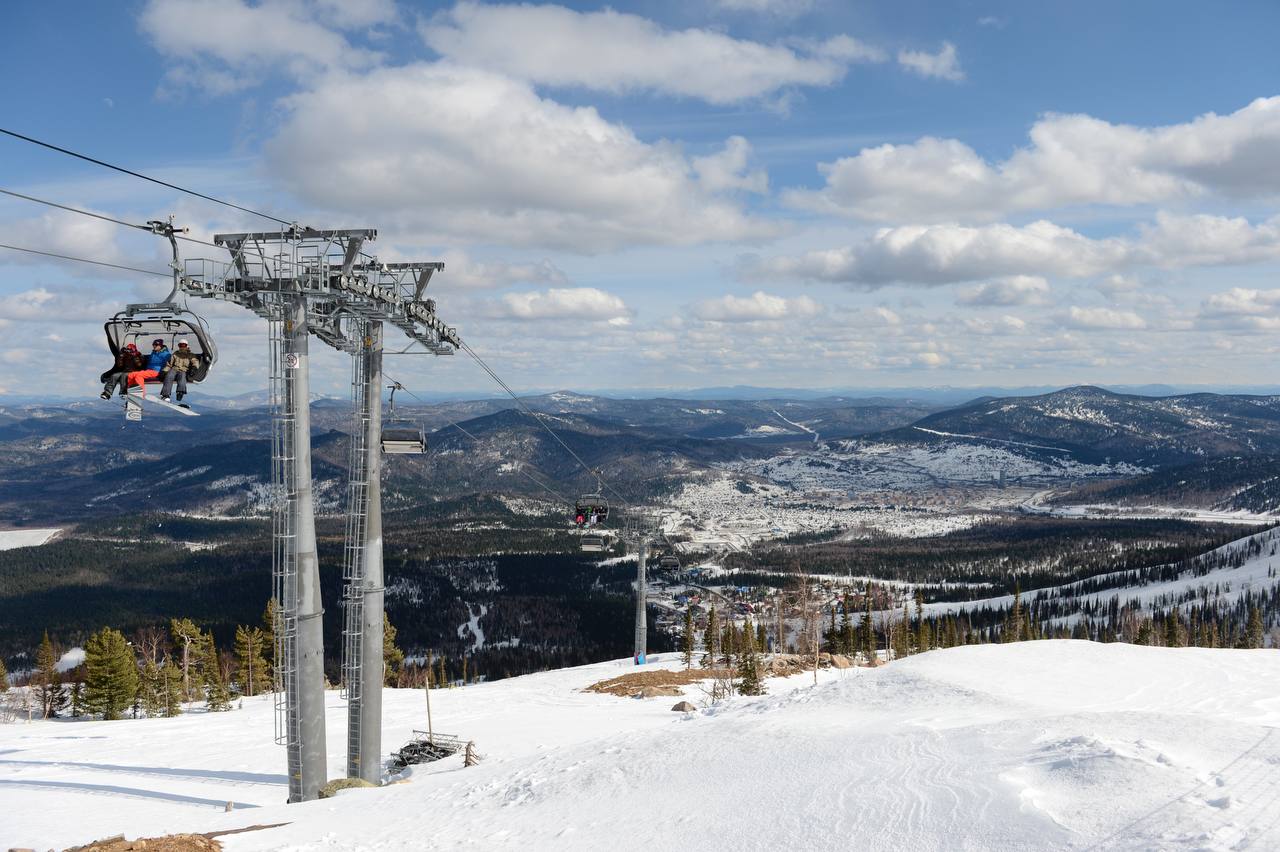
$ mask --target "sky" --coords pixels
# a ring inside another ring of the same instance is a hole
[[[659,0],[612,4],[409,3],[392,0],[139,0],[112,4],[20,4],[7,11],[0,126],[281,218],[319,228],[376,227],[379,259],[444,261],[430,288],[440,314],[518,390],[665,389],[736,385],[848,389],[1096,384],[1270,384],[1280,324],[1280,91],[1280,5],[1270,2],[865,2],[861,0]],[[101,323],[125,303],[163,298],[164,279],[0,249],[0,395],[92,394],[108,359]],[[136,223],[171,215],[195,237],[271,227],[269,221],[0,136],[0,187]],[[0,195],[0,243],[165,272],[168,246],[153,235]],[[221,360],[201,390],[231,396],[266,386],[266,326],[241,308],[197,302],[217,336]],[[390,362],[387,372],[422,393],[493,389],[470,358],[417,358]],[[321,393],[347,393],[347,356],[317,351],[311,386]],[[217,249],[186,243],[184,257],[218,257]]]

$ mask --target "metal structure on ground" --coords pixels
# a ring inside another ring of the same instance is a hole
[[[269,321],[272,434],[273,589],[278,608],[276,623],[277,741],[287,746],[289,802],[315,799],[326,778],[322,613],[312,494],[309,397],[309,336],[352,356],[355,409],[344,565],[345,595],[343,679],[349,706],[347,775],[376,783],[380,780],[383,619],[383,585],[380,496],[381,394],[384,327],[397,328],[411,340],[405,351],[448,356],[462,344],[454,330],[440,321],[424,292],[432,274],[444,268],[442,263],[381,263],[361,250],[377,236],[375,230],[317,230],[292,226],[278,231],[216,235],[213,242],[230,252],[231,261],[189,260],[184,266],[179,288],[187,295],[229,302],[245,307]]]
[[[637,573],[635,587],[635,620],[633,650],[633,659],[637,665],[645,663],[647,655],[647,580],[646,568],[649,546],[654,537],[656,526],[655,518],[643,512],[631,510],[626,516],[623,537],[626,542],[635,549],[637,556]]]

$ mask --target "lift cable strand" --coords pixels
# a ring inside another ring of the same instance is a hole
[[[247,213],[276,222],[287,227],[292,227],[295,223],[249,208],[143,174],[49,143],[0,127],[0,133],[125,174]]]
[[[172,272],[162,272],[78,257],[0,243],[0,248],[23,252],[66,260],[96,265],[118,269],[168,278],[172,277]]]
[[[517,466],[517,470],[533,482],[553,496],[562,504],[570,502],[562,495],[521,466]],[[480,439],[476,436],[453,421],[449,421],[447,425],[456,429],[471,440],[479,447]],[[396,380],[388,376],[383,376],[390,381],[394,382],[402,392],[422,403],[427,404],[426,402]]]
[[[620,501],[625,505],[628,501],[595,470],[591,467],[560,438],[509,386],[465,341],[460,341],[460,347],[521,407],[528,416],[536,422],[573,457],[586,472],[595,477],[598,483],[609,491]]]
[[[9,190],[0,187],[0,194],[3,194],[70,212],[79,214],[150,233],[156,233],[150,226],[120,220],[103,214],[77,208]],[[178,239],[220,249],[226,248],[215,243],[176,233],[172,235]]]

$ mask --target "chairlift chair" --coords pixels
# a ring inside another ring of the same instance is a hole
[[[608,541],[605,535],[595,533],[584,533],[580,538],[580,549],[584,552],[605,552],[608,548]]]
[[[195,313],[171,302],[128,305],[103,325],[113,360],[125,346],[132,343],[144,354],[151,351],[151,341],[160,338],[171,352],[177,351],[177,340],[187,340],[190,351],[198,357],[198,364],[186,376],[188,382],[201,382],[217,361],[217,349],[205,321]],[[162,376],[148,380],[149,385],[162,382]]]
[[[578,498],[575,504],[575,522],[581,525],[585,524],[589,526],[593,515],[597,524],[602,524],[607,520],[609,513],[609,505],[607,499],[602,494],[585,494]]]
[[[387,418],[384,422],[380,437],[381,449],[384,454],[424,454],[427,448],[425,430],[420,423],[409,419],[395,417],[394,394],[397,389],[404,390],[398,382],[389,386],[391,392]]]
[[[676,556],[668,554],[659,558],[659,568],[665,570],[679,570],[682,565]]]

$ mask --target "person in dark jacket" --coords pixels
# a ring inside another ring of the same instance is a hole
[[[129,343],[117,352],[113,368],[105,373],[101,378],[104,382],[104,387],[100,397],[104,399],[110,399],[117,387],[122,395],[126,393],[126,382],[130,373],[140,370],[144,367],[144,358],[133,343]]]
[[[165,345],[164,340],[158,338],[153,341],[151,353],[144,358],[143,369],[129,373],[127,383],[129,387],[136,385],[142,387],[145,396],[145,382],[150,379],[158,378],[167,367],[172,355]]]
[[[200,363],[200,357],[190,350],[188,340],[178,340],[177,345],[177,350],[173,352],[166,371],[164,372],[161,399],[166,402],[170,401],[170,394],[176,381],[177,389],[177,400],[181,402],[187,391],[187,374],[197,369]]]

